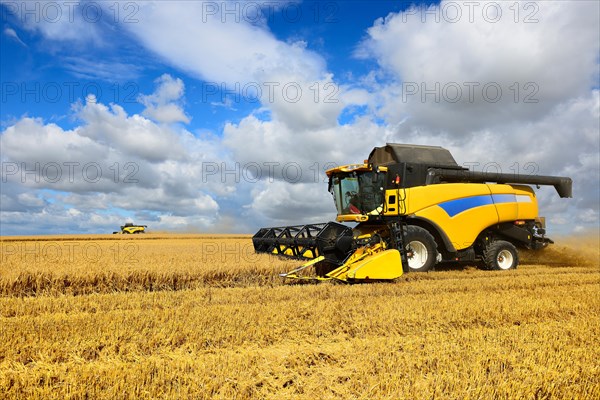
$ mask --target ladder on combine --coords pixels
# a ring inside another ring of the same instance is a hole
[[[406,252],[405,239],[405,230],[406,224],[400,221],[389,223],[390,233],[390,241],[391,246],[399,251],[401,258],[403,272],[408,272],[409,270],[408,261]]]

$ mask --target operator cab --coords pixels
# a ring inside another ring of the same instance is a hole
[[[385,186],[385,168],[374,170],[367,164],[358,166],[352,165],[335,168],[327,171],[329,178],[329,190],[333,196],[338,216],[349,216],[349,219],[356,220],[359,215],[365,216],[364,220],[368,219],[367,215],[379,215],[383,213]]]
[[[400,211],[398,205],[401,199],[399,190],[428,184],[427,180],[431,168],[443,168],[464,172],[466,168],[458,166],[449,151],[440,147],[411,145],[387,144],[385,147],[375,147],[363,164],[353,164],[337,167],[326,171],[329,178],[329,190],[333,195],[338,215],[337,221],[341,222],[345,221],[362,222],[385,215],[399,215]],[[394,191],[389,193],[387,205],[386,203],[386,191]]]

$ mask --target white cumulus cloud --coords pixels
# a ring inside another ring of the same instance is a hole
[[[182,98],[184,94],[184,85],[181,79],[173,79],[169,74],[164,74],[154,82],[158,84],[157,90],[152,95],[141,95],[139,99],[141,103],[145,105],[146,109],[143,112],[144,115],[156,121],[166,123],[171,123],[180,122],[189,123],[190,119],[183,110],[180,104]]]
[[[0,211],[2,218],[2,231],[29,233],[25,220],[36,221],[36,229],[49,229],[53,232],[59,232],[111,230],[116,220],[136,216],[152,221],[155,229],[160,229],[161,223],[175,219],[190,220],[186,229],[205,229],[218,221],[220,208],[216,196],[231,196],[233,183],[224,182],[203,172],[204,164],[221,151],[210,139],[203,140],[183,129],[156,123],[138,114],[129,115],[121,106],[114,105],[107,106],[91,98],[74,108],[81,123],[70,131],[36,118],[23,117],[0,133],[0,146],[2,150],[2,193]],[[164,83],[181,82],[163,76],[158,82],[157,92],[144,98],[162,102],[177,99],[184,87],[169,92]],[[78,223],[62,224],[75,216]],[[164,228],[173,226],[171,222],[165,222]]]

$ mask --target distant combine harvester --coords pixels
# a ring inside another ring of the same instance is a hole
[[[126,224],[120,227],[120,231],[114,231],[113,234],[134,234],[145,233],[145,229],[147,228],[147,225],[136,225],[132,223],[124,223]]]

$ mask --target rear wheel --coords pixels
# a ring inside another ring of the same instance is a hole
[[[437,257],[437,245],[433,236],[426,230],[417,226],[408,226],[404,235],[405,243],[406,256],[409,268],[411,272],[424,272],[429,270],[435,265]]]
[[[484,258],[485,265],[488,269],[497,270],[507,270],[516,268],[518,264],[518,253],[516,247],[511,243],[506,241],[498,240],[491,243],[485,251]]]

